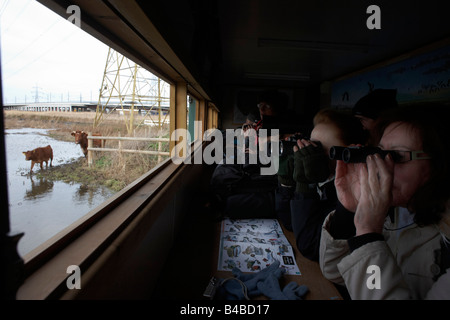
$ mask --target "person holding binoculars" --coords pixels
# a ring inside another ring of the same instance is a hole
[[[321,227],[326,216],[336,205],[337,199],[334,184],[334,174],[336,162],[329,158],[329,149],[334,145],[345,146],[352,144],[364,144],[367,137],[358,120],[349,113],[332,109],[323,109],[315,115],[313,121],[314,127],[311,132],[310,139],[304,136],[297,140],[290,153],[280,157],[280,164],[278,173],[281,184],[277,194],[276,202],[278,217],[286,228],[294,232],[297,246],[302,255],[311,260],[318,261]],[[286,196],[287,192],[291,192],[291,196]]]
[[[320,267],[325,277],[336,283],[345,285],[352,299],[403,299],[450,298],[450,216],[450,189],[448,185],[450,178],[450,156],[449,127],[445,120],[448,107],[428,105],[422,107],[418,105],[402,106],[383,116],[379,124],[380,134],[379,148],[358,148],[336,149],[337,159],[335,181],[338,203],[335,209],[326,218],[322,228],[320,248]]]

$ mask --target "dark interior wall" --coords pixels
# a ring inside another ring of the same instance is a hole
[[[177,236],[185,221],[185,217],[201,203],[195,196],[205,190],[205,182],[209,181],[211,173],[208,166],[200,164],[185,165],[174,177],[172,181],[155,199],[143,208],[139,215],[116,240],[110,245],[102,256],[96,260],[93,270],[85,270],[85,283],[75,298],[80,300],[93,299],[119,299],[123,300],[136,299],[147,299],[151,296],[163,270],[167,258],[170,254]]]
[[[220,104],[218,106],[220,110],[219,117],[219,125],[221,129],[230,129],[240,127],[245,120],[246,110],[250,109],[254,112],[259,112],[255,103],[251,102],[252,96],[256,96],[260,92],[268,88],[255,85],[254,87],[246,87],[229,85],[222,88]],[[296,119],[302,123],[307,125],[312,123],[312,118],[319,109],[324,107],[329,106],[329,93],[321,93],[322,89],[316,86],[308,88],[299,88],[285,87],[281,84],[277,87],[270,87],[270,89],[276,89],[281,92],[286,93],[289,99],[288,104],[288,112],[296,115]]]
[[[217,90],[222,64],[222,59],[217,7],[217,1],[207,0],[195,0],[185,1],[171,0],[159,1],[137,0],[137,2],[171,47],[183,61],[185,65],[196,79],[209,94],[211,99],[215,100],[219,98]]]

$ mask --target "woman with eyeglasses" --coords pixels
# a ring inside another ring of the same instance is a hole
[[[335,184],[339,203],[336,209],[330,213],[323,224],[320,249],[320,265],[324,276],[336,283],[345,285],[352,299],[407,299],[450,298],[450,279],[450,201],[450,158],[449,127],[446,121],[448,106],[402,106],[384,117],[380,124],[381,136],[379,148],[392,151],[384,157],[377,154],[367,156],[364,163],[348,163],[337,161]],[[436,295],[436,287],[440,289]]]

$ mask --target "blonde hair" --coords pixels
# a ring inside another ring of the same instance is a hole
[[[342,110],[327,108],[326,109],[322,109],[317,112],[313,119],[313,123],[314,127],[320,124],[329,124],[333,125],[337,128],[340,133],[339,139],[347,145],[354,144],[365,144],[368,138],[367,133],[362,127],[358,119],[355,118],[351,113],[344,109]]]

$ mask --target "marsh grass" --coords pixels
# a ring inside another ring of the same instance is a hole
[[[82,157],[70,163],[53,167],[46,171],[40,171],[35,174],[44,176],[48,179],[80,183],[93,188],[102,185],[117,192],[157,165],[159,160],[165,160],[168,156],[160,156],[130,153],[110,152],[94,152],[93,165],[89,167],[86,159]],[[125,137],[129,136],[124,120],[119,116],[109,115],[107,120],[103,121],[97,128],[93,129],[94,112],[77,113],[73,112],[25,112],[4,110],[5,129],[24,128],[39,128],[52,129],[48,135],[55,139],[74,142],[74,148],[81,148],[75,142],[71,132],[77,130],[99,133],[103,136],[120,136]],[[169,137],[169,128],[167,124],[161,129],[154,127],[143,126],[136,128],[131,136],[138,137]],[[145,150],[158,150],[158,143],[141,141],[122,141],[122,149]],[[118,141],[106,140],[106,148],[118,148]],[[161,151],[169,152],[169,143],[161,143]]]

